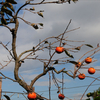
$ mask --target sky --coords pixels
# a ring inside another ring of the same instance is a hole
[[[19,14],[19,16],[24,18],[24,19],[33,23],[42,23],[44,24],[43,29],[40,29],[36,30],[32,27],[26,24],[21,20],[19,18],[19,26],[17,38],[17,49],[18,55],[22,52],[26,50],[30,49],[34,46],[39,43],[39,40],[43,40],[48,37],[55,36],[59,35],[59,34],[63,33],[69,22],[71,18],[72,19],[71,23],[68,29],[69,30],[75,29],[76,28],[80,28],[76,30],[66,33],[65,36],[68,37],[68,40],[81,41],[86,41],[84,42],[68,42],[68,44],[78,46],[81,44],[90,44],[95,48],[100,41],[99,36],[100,38],[100,11],[99,13],[100,5],[100,1],[98,0],[77,0],[79,1],[75,3],[71,2],[71,4],[66,3],[64,4],[56,4],[38,5],[34,6],[35,7],[35,11],[44,10],[43,14],[44,18],[41,17],[37,15],[24,10],[22,10]],[[78,78],[73,79],[67,75],[65,73],[64,76],[64,88],[63,92],[66,97],[65,100],[69,100],[68,98],[72,99],[73,100],[80,100],[81,97],[90,83],[95,79],[87,77],[83,80],[79,80]],[[31,80],[43,70],[43,63],[39,62],[40,61],[29,60],[25,60],[25,62],[22,66],[19,71],[19,73],[25,80],[28,84],[29,84]],[[44,76],[38,80],[35,84],[35,91],[41,95],[47,97],[48,99],[49,95],[49,84],[49,77],[48,73]],[[2,88],[3,94],[10,95],[11,97],[12,93],[7,93],[7,91],[11,92],[17,92],[22,93],[26,92],[19,84],[11,81],[7,79],[2,79]],[[4,28],[5,27],[0,27],[0,41],[4,43],[5,44],[9,42],[10,41],[8,48],[11,49],[11,34],[8,29]],[[7,66],[1,70],[2,73],[9,77],[14,78],[13,72],[14,68],[14,62],[12,62]],[[3,61],[8,61],[8,56],[10,57],[9,53],[0,44],[0,63],[5,64],[7,64]],[[98,52],[98,53],[92,56],[94,60],[98,59],[97,60],[96,62],[92,63],[85,67],[93,67],[96,69],[100,69],[100,52]],[[77,53],[69,53],[74,54],[75,58],[70,60],[74,60],[76,61],[86,52],[90,50],[92,50],[92,48],[83,45],[82,50],[81,50]],[[51,96],[52,100],[58,100],[58,98],[57,89],[52,80],[51,86],[52,84],[51,91]],[[57,70],[61,70],[62,68],[66,68],[66,70],[74,70],[74,65],[72,64],[66,64],[62,65],[54,66]],[[100,87],[100,85],[99,87],[100,82],[96,80],[89,88],[86,93],[91,92],[92,92]],[[99,77],[100,75],[98,70],[94,75],[89,75],[87,71],[87,69],[80,69],[80,72],[86,74],[86,76],[95,77]],[[19,94],[15,93],[11,98],[11,100],[18,100],[20,97],[20,100],[25,100],[25,97],[21,94]],[[49,58],[47,50],[44,50],[44,52],[42,51],[36,53],[37,56],[38,54],[40,58]],[[24,1],[26,0],[18,0],[18,5],[16,5],[16,9],[26,2]],[[55,54],[54,58],[62,57],[63,56],[67,56],[63,53],[61,54]],[[60,82],[62,78],[62,74],[55,74],[56,78],[60,80]],[[85,93],[85,95],[82,100],[84,100],[87,98]],[[3,96],[1,97],[5,100],[6,100]],[[11,28],[14,25],[10,25]],[[55,40],[49,40],[52,42]],[[41,1],[39,0],[33,0],[36,1]],[[47,1],[52,1],[50,0],[44,0]],[[26,6],[29,7],[34,7],[32,6]],[[87,57],[88,55],[84,56]],[[55,45],[58,46],[58,44]],[[62,86],[62,84],[59,85]]]

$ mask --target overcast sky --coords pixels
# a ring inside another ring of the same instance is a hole
[[[19,14],[20,17],[23,17],[24,14],[24,19],[33,23],[43,23],[44,25],[43,29],[36,30],[32,27],[26,24],[21,20],[19,20],[19,26],[17,38],[17,51],[19,55],[23,50],[27,50],[32,48],[34,46],[39,43],[39,39],[43,40],[44,39],[50,36],[56,36],[62,33],[63,33],[69,22],[71,18],[73,20],[72,21],[69,27],[69,30],[74,29],[80,27],[80,29],[67,33],[68,39],[69,40],[82,41],[86,41],[83,43],[93,45],[93,47],[96,47],[99,42],[100,44],[100,1],[98,0],[79,0],[79,1],[75,3],[71,2],[71,4],[65,3],[67,4],[54,4],[40,5],[34,6],[36,11],[43,10],[44,10],[43,14],[44,18],[41,17],[35,14],[33,14],[24,10],[22,10]],[[42,63],[38,63],[37,61],[30,60],[26,62],[28,63],[23,64],[21,69],[20,67],[20,73],[27,83],[30,83],[30,80],[34,77],[39,73],[41,72],[43,64]],[[86,79],[81,81],[78,79],[72,79],[66,75],[63,77],[65,78],[65,82],[64,86],[65,88],[85,85],[89,85],[93,80],[94,79],[88,78]],[[41,92],[48,90],[48,73],[46,76],[41,78],[40,80],[36,82],[35,87],[37,92],[41,94],[43,93],[43,96],[46,96],[48,99],[48,92]],[[79,100],[86,88],[86,87],[82,88],[78,88],[74,89],[75,88],[69,89],[65,89],[64,92],[67,97],[72,99]],[[21,92],[26,91],[22,88],[17,84],[7,80],[3,80],[2,89],[4,91],[5,91]],[[10,41],[10,43],[8,46],[11,50],[11,35],[7,28],[0,27],[0,41],[1,41],[5,44]],[[2,70],[0,71],[2,72],[6,75],[10,77],[13,77],[14,64],[12,61],[12,63]],[[3,60],[7,59],[7,55],[9,55],[5,49],[0,45],[0,62],[4,64]],[[86,51],[91,50],[91,48],[87,47],[84,46],[79,54],[75,54],[76,59],[73,60],[75,60],[79,59]],[[52,90],[55,89],[55,91],[52,91],[52,100],[57,100],[57,89],[54,85],[54,83],[52,83]],[[94,57],[99,60],[98,61],[99,62],[90,65],[88,66],[94,66],[99,69],[100,65],[99,63],[100,59],[100,53]],[[64,67],[72,70],[74,68],[72,64],[68,64],[68,65],[57,66],[58,70]],[[16,9],[26,1],[24,0],[18,0],[18,5],[16,5]],[[96,88],[97,90],[99,86],[95,85],[92,89],[92,85],[89,91],[89,90],[86,92],[93,92]],[[40,53],[41,57],[47,57],[47,53],[46,51],[43,55],[43,52],[37,52],[38,56]],[[81,70],[81,72],[85,73],[88,77],[89,75],[86,69],[85,70]],[[17,95],[16,95],[12,97],[12,100],[18,100]],[[61,73],[60,75],[56,75],[56,76],[60,81],[61,79]],[[95,77],[99,77],[99,72],[96,72]],[[73,45],[78,45],[81,43],[74,42]],[[98,81],[97,81],[93,84],[99,84],[100,82]],[[21,98],[20,100],[25,100],[25,98]],[[13,25],[9,26],[13,28]],[[50,0],[44,0],[47,1],[52,1]],[[18,88],[13,88],[16,86]],[[30,6],[26,6],[29,7],[30,9]],[[70,43],[71,42],[67,43],[70,44]],[[41,0],[36,0],[39,1]],[[64,99],[67,100],[69,99]]]

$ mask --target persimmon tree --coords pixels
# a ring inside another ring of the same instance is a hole
[[[68,30],[69,26],[70,25],[72,20],[70,20],[64,31],[65,32],[63,32],[57,36],[54,36],[48,37],[45,39],[41,41],[35,46],[27,50],[22,52],[18,55],[16,43],[17,42],[17,38],[19,25],[20,24],[19,19],[25,22],[25,24],[27,24],[31,26],[35,29],[40,29],[43,27],[43,23],[38,23],[30,22],[26,20],[22,17],[19,17],[18,15],[21,10],[23,10],[31,12],[31,13],[39,15],[40,17],[44,17],[43,15],[43,11],[41,10],[37,12],[35,11],[35,7],[29,8],[28,9],[27,5],[33,6],[37,5],[50,4],[61,4],[66,3],[70,4],[71,2],[71,0],[63,0],[52,1],[40,0],[40,2],[36,2],[36,0],[28,0],[21,6],[16,10],[14,9],[14,5],[18,5],[17,1],[11,0],[6,0],[4,1],[2,0],[2,2],[0,2],[1,6],[0,7],[0,19],[1,21],[0,26],[5,27],[12,33],[8,35],[11,35],[12,37],[12,48],[8,48],[8,43],[5,45],[2,40],[0,43],[7,51],[8,51],[10,56],[9,59],[9,60],[6,65],[2,65],[0,62],[1,68],[1,70],[9,64],[9,63],[14,62],[14,79],[11,78],[6,76],[1,72],[0,73],[2,76],[15,82],[19,83],[20,87],[21,86],[29,93],[33,92],[33,88],[36,81],[43,76],[44,76],[49,72],[51,71],[54,82],[56,85],[58,89],[58,91],[61,95],[61,88],[59,87],[57,79],[55,77],[55,73],[58,74],[62,73],[66,74],[72,78],[74,79],[75,78],[79,76],[77,75],[81,74],[81,77],[83,77],[81,72],[79,71],[81,68],[85,68],[84,66],[94,62],[97,61],[92,59],[94,58],[92,58],[94,54],[100,51],[99,47],[100,47],[98,43],[96,48],[92,48],[94,47],[92,45],[83,43],[85,41],[80,41],[68,40],[65,34],[76,30],[80,28],[71,29],[73,30]],[[36,60],[42,62],[44,67],[40,74],[39,74],[35,77],[33,79],[29,85],[21,78],[18,72],[22,65],[25,61],[26,59],[28,60],[33,59],[31,60]],[[84,54],[76,61],[75,62],[74,55],[70,54],[72,53],[78,53],[78,51],[80,51],[82,46],[84,46],[84,45],[89,47],[93,49],[91,50],[90,50]],[[67,63],[71,63],[75,65],[74,68],[74,72],[73,72],[70,70],[65,70],[65,68],[60,69],[62,70],[57,70],[57,68],[53,65],[65,64]],[[45,50],[46,48],[48,51],[49,58],[42,58],[38,56],[35,54],[36,52]],[[82,44],[78,46],[68,44],[68,42],[81,42]],[[36,99],[40,99],[41,100],[45,99],[50,100],[50,98],[48,99],[38,94],[37,95]],[[85,62],[86,59],[85,56],[90,57],[91,57],[92,61],[88,63]],[[65,55],[54,59],[54,55],[62,55],[62,53],[65,53]],[[10,24],[13,24],[13,28],[10,27]],[[77,0],[72,0],[74,2],[79,1]],[[53,41],[49,41],[52,39],[53,39]],[[81,60],[82,59],[84,60]]]

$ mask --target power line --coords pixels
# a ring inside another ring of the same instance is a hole
[[[83,86],[78,86],[66,88],[62,88],[65,89],[71,89],[78,88],[87,87],[89,85],[81,85]],[[19,92],[14,92],[6,91],[2,91],[2,93],[11,93],[24,94],[28,94],[24,92],[25,93]],[[37,91],[38,93],[41,92],[47,92],[49,90],[46,90],[42,91]],[[100,85],[100,84],[92,84],[94,85],[90,85],[93,86]],[[53,91],[57,91],[57,89],[52,89],[54,90],[50,90]]]
[[[62,89],[71,89],[76,88],[87,87],[89,85],[86,85],[82,86],[84,85],[80,86],[73,87],[65,88]],[[38,91],[38,93],[41,92],[47,92],[49,90],[44,90],[46,91]],[[94,84],[90,86],[100,85],[100,84]],[[50,90],[53,91],[57,91],[57,89],[52,89],[54,90]]]

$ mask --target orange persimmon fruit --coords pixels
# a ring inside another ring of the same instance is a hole
[[[59,94],[58,97],[60,99],[64,99],[65,98],[64,94]]]
[[[81,74],[80,75],[79,73],[78,78],[81,80],[85,79],[85,74],[83,73]]]
[[[56,47],[55,51],[59,54],[63,52],[64,50],[64,48],[62,47]]]
[[[94,74],[96,70],[92,67],[91,66],[88,70],[89,75],[90,74]]]
[[[31,94],[31,92],[27,94],[29,95],[27,96],[29,100],[37,99],[35,98],[37,97],[36,93],[32,92]]]
[[[91,57],[87,57],[85,60],[86,63],[88,64],[92,62],[92,58]]]

